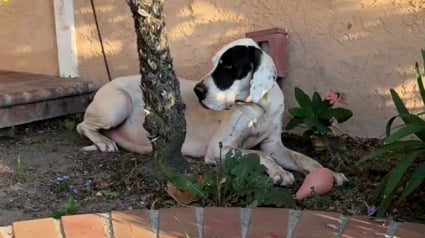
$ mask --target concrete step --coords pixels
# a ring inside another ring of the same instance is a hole
[[[66,79],[58,77],[20,72],[0,71],[0,128],[6,128],[31,122],[38,121],[84,111],[91,100],[94,93],[100,86],[92,82],[80,79]]]

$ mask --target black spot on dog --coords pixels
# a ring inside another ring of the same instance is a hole
[[[251,72],[255,72],[260,64],[262,54],[262,50],[259,49],[253,46],[243,46],[239,45],[231,48],[224,52],[221,57],[217,66],[211,75],[215,84],[219,90],[225,90],[231,87],[235,80],[239,80],[247,76]]]

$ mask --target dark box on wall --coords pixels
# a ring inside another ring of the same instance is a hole
[[[246,33],[246,37],[251,38],[257,42],[263,50],[264,50],[271,56],[274,61],[276,65],[278,75],[282,78],[286,78],[288,74],[289,54],[289,46],[288,31],[283,28],[276,27],[272,28],[256,31]]]

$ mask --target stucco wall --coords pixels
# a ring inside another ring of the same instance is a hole
[[[293,91],[294,86],[299,86],[310,94],[315,90],[323,94],[330,90],[346,92],[348,107],[354,111],[354,118],[349,122],[341,127],[352,135],[359,136],[377,137],[383,134],[386,120],[395,113],[389,95],[389,88],[396,88],[407,101],[410,108],[418,108],[422,105],[417,95],[411,92],[416,90],[413,67],[415,61],[420,61],[420,47],[425,48],[425,0],[412,1],[402,0],[348,0],[338,1],[282,0],[278,1],[244,0],[167,0],[166,5],[166,14],[167,28],[176,72],[181,76],[195,80],[204,75],[209,69],[211,56],[222,44],[242,36],[247,32],[276,26],[288,28],[290,36],[290,66],[289,75],[285,82],[286,106],[294,106]],[[138,73],[138,62],[133,24],[128,7],[124,0],[95,0],[100,29],[104,42],[112,77]],[[86,0],[74,0],[80,73],[82,77],[104,83],[108,81],[90,3]],[[51,35],[48,25],[53,29],[53,16],[46,15],[38,24],[43,24],[41,35]],[[46,72],[57,71],[56,61],[49,57],[45,61]],[[45,43],[37,46],[40,49],[51,47],[55,43]],[[4,41],[5,34],[2,29],[0,43]],[[18,30],[19,39],[26,36]],[[5,62],[4,56],[0,54],[0,62]],[[0,49],[10,49],[0,44]],[[41,9],[52,11],[45,6]],[[21,20],[22,24],[29,22]]]
[[[12,0],[7,3],[0,1],[0,70],[25,71],[25,72],[42,73],[52,75],[58,75],[59,70],[58,68],[53,8],[53,1],[49,0],[37,1]]]

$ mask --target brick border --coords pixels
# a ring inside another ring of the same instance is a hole
[[[273,208],[257,208],[253,209],[229,207],[181,207],[156,210],[113,211],[109,213],[82,214],[70,216],[65,216],[58,220],[50,218],[14,222],[11,226],[0,227],[0,238],[113,238],[146,237],[174,238],[181,237],[212,237],[235,238],[239,237],[256,238],[274,238],[278,237],[305,238],[354,237],[358,238],[381,237],[419,238],[425,236],[425,224],[413,223],[399,223],[391,220],[384,223],[370,220],[366,217],[360,216],[347,217],[337,213],[306,210],[297,210]]]

